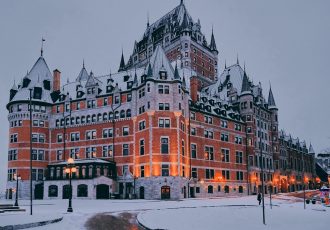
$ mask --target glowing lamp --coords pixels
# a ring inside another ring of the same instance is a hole
[[[73,164],[74,163],[74,159],[73,158],[69,158],[67,162],[69,163],[67,164]]]

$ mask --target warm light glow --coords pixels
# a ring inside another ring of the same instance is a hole
[[[71,170],[72,173],[75,173],[77,170],[74,166]]]
[[[222,178],[224,177],[220,176],[219,175],[218,180],[222,181],[224,179]]]
[[[70,173],[70,169],[68,168],[66,168],[65,171],[66,173]]]
[[[306,183],[310,180],[309,179],[308,177],[305,177],[305,181]]]
[[[293,178],[291,178],[291,182],[294,183],[295,181],[295,179]]]
[[[74,159],[73,158],[69,158],[67,162],[69,163],[67,164],[73,164],[74,163]]]

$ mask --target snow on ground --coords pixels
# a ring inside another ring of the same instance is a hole
[[[324,228],[329,225],[330,215],[330,208],[323,207],[319,204],[313,205],[312,204],[306,205],[307,209],[303,210],[303,202],[297,202],[298,198],[282,195],[272,201],[276,205],[270,210],[269,203],[269,198],[265,197],[266,211],[266,227],[262,223],[262,211],[261,206],[257,206],[256,196],[244,197],[228,197],[208,199],[188,199],[180,201],[131,200],[93,200],[73,199],[73,213],[66,213],[68,204],[68,200],[46,200],[34,201],[34,213],[33,218],[37,218],[40,216],[47,216],[51,218],[55,216],[64,216],[61,222],[37,228],[55,230],[68,228],[73,229],[84,229],[84,225],[88,218],[97,213],[104,213],[104,212],[116,214],[123,212],[131,212],[140,213],[139,218],[140,222],[148,227],[154,228],[177,229],[214,229],[219,227],[237,229],[257,229],[297,229],[301,230],[315,228]],[[16,215],[17,217],[13,224],[18,224],[25,219],[26,221],[28,214],[0,214],[0,226],[13,220],[9,220],[8,215]],[[29,212],[29,201],[20,201],[20,206]],[[0,201],[0,203],[8,203],[8,201]]]

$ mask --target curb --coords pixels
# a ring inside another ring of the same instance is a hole
[[[142,213],[139,213],[136,218],[136,220],[139,226],[145,230],[164,230],[166,229],[162,229],[156,228],[158,229],[153,229],[149,228],[142,224],[139,220],[139,215]]]
[[[36,222],[32,223],[22,224],[14,225],[0,226],[0,230],[11,230],[22,229],[38,227],[50,224],[56,223],[62,221],[63,217],[61,217],[56,219],[45,221]]]

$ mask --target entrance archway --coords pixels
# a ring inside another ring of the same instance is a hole
[[[139,189],[139,193],[140,199],[144,199],[144,194],[145,190],[143,186],[142,185]]]
[[[96,199],[109,199],[109,185],[104,184],[100,184],[96,186]]]
[[[170,186],[162,186],[161,189],[161,199],[170,199]]]

